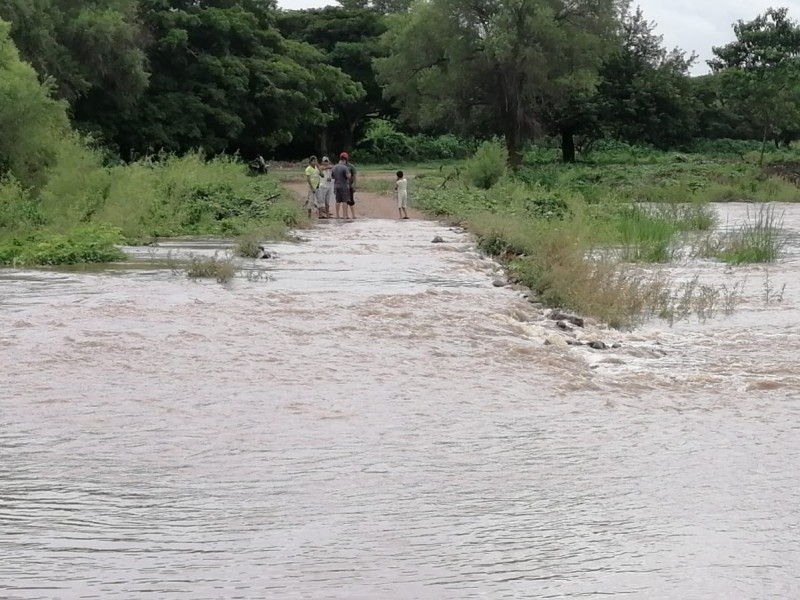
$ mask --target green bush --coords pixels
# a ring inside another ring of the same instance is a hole
[[[508,157],[508,153],[503,143],[496,141],[486,141],[481,144],[473,157],[465,164],[465,174],[469,182],[476,187],[482,189],[489,189],[499,182],[505,173]]]
[[[43,225],[45,221],[38,204],[34,200],[30,191],[22,186],[20,182],[12,177],[0,181],[0,231],[14,231],[28,229]]]
[[[369,162],[391,162],[395,160],[418,160],[410,137],[396,129],[394,123],[381,119],[373,119],[368,126],[366,134],[358,146],[357,153],[359,159]]]
[[[0,264],[10,266],[53,265],[65,265],[83,263],[101,263],[125,260],[125,255],[116,247],[121,241],[121,232],[116,228],[105,225],[84,225],[73,229],[64,234],[41,231],[22,236],[16,236],[0,243]]]
[[[473,154],[475,150],[475,144],[451,134],[437,136],[419,135],[410,135],[398,130],[395,123],[382,119],[372,119],[369,124],[365,136],[359,143],[354,153],[354,158],[363,163],[394,164],[398,162],[412,162],[463,159]]]

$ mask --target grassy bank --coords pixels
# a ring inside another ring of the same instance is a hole
[[[248,176],[245,165],[230,157],[220,157],[209,160],[198,154],[150,157],[127,165],[107,165],[100,153],[76,142],[63,148],[46,174],[46,182],[38,188],[26,188],[11,178],[0,182],[0,265],[71,264],[85,262],[105,262],[124,258],[117,245],[150,243],[162,237],[194,235],[258,237],[262,240],[280,238],[291,228],[304,224],[302,212],[276,179],[268,176]]]
[[[647,264],[673,262],[685,251],[731,263],[773,261],[780,254],[780,223],[774,209],[758,212],[743,228],[714,237],[716,215],[710,201],[800,201],[798,187],[781,175],[757,167],[745,157],[717,157],[654,153],[622,165],[601,154],[591,162],[569,166],[545,161],[533,151],[517,174],[505,172],[503,148],[487,145],[470,161],[448,169],[420,171],[414,181],[414,197],[417,208],[467,227],[475,235],[482,250],[505,261],[513,278],[534,290],[545,305],[574,310],[600,319],[616,327],[626,327],[653,315],[672,319],[696,311],[707,311],[709,299],[721,297],[719,292],[696,285],[687,290],[677,291],[658,269],[648,268]],[[793,164],[783,155],[770,166]]]

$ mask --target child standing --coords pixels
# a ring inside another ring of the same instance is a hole
[[[395,193],[397,201],[397,206],[400,219],[409,219],[407,211],[408,205],[408,183],[404,175],[403,171],[399,171],[396,173],[397,179],[395,185]]]

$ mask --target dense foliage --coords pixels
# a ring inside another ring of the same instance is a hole
[[[297,158],[308,154],[353,151],[364,160],[421,160],[455,157],[473,152],[476,140],[503,137],[511,164],[520,164],[526,144],[548,138],[556,140],[565,161],[573,161],[603,139],[682,150],[706,139],[756,139],[785,146],[800,135],[800,31],[785,9],[772,9],[750,21],[735,23],[732,43],[716,49],[710,76],[693,77],[688,73],[696,57],[666,47],[644,14],[627,0],[517,0],[510,2],[447,0],[342,0],[339,6],[297,11],[279,10],[273,0],[7,0],[0,4],[0,17],[9,23],[11,40],[55,100],[63,101],[72,124],[125,160],[164,150],[181,154],[198,148],[208,155],[238,152],[247,157]],[[11,169],[19,177],[31,182],[37,165],[47,161],[35,134],[21,141],[18,134],[5,136],[0,144],[27,145],[14,154],[38,157]],[[53,100],[44,99],[24,127],[36,131],[53,116]],[[19,103],[5,102],[0,119],[12,134]],[[0,169],[10,170],[10,156],[0,146]],[[25,92],[19,87],[10,97],[21,98]]]

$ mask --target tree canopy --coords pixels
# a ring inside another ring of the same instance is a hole
[[[724,46],[713,48],[715,58],[708,62],[713,71],[720,74],[721,89],[723,94],[740,114],[749,114],[753,122],[763,130],[762,163],[765,144],[770,134],[774,135],[783,130],[800,128],[800,28],[796,22],[790,19],[786,8],[769,10],[752,21],[738,21],[734,27],[736,40]]]
[[[164,150],[181,153],[197,148],[209,154],[236,152],[291,158],[314,152],[402,147],[439,135],[444,142],[429,146],[452,149],[456,136],[472,140],[502,137],[515,164],[528,143],[546,136],[558,141],[567,162],[600,138],[664,148],[684,148],[704,138],[754,139],[787,145],[800,135],[800,30],[787,9],[771,9],[751,20],[734,23],[732,42],[714,49],[710,75],[691,76],[695,56],[666,48],[653,23],[627,0],[354,0],[341,0],[339,5],[301,11],[279,9],[273,0],[6,0],[0,4],[3,27],[3,102],[0,106],[0,169],[32,182],[38,165],[46,160],[47,135],[70,124],[126,158]],[[21,132],[18,122],[24,101],[38,122]]]

